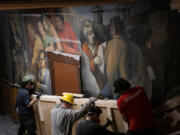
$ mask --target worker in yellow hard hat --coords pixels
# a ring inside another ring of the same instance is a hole
[[[59,99],[61,99],[61,103],[65,103],[61,105],[66,106],[66,108],[70,108],[74,103],[74,98],[72,94],[66,94]]]
[[[85,116],[85,115],[88,111],[89,107],[95,102],[96,98],[93,97],[88,100],[79,110],[72,110],[71,107],[73,106],[74,102],[74,98],[72,94],[64,94],[61,98],[60,96],[61,103],[56,105],[56,107],[51,110],[51,131],[52,135],[72,135],[72,127],[75,121],[79,120],[81,117]]]

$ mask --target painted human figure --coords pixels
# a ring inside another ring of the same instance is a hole
[[[140,42],[140,37],[138,37],[138,35],[140,32],[138,28],[138,27],[131,25],[126,28],[128,43],[128,56],[129,56],[127,61],[128,63],[128,68],[127,66],[128,72],[128,79],[132,86],[141,86],[145,88],[146,93],[150,99],[151,95],[152,88],[152,84],[150,78],[149,80],[148,72],[146,70],[145,59],[143,57],[143,53],[139,46],[141,45]]]
[[[44,51],[40,51],[39,56],[39,67],[38,76],[38,80],[37,85],[39,89],[42,93],[43,94],[52,94],[51,87],[51,81],[50,74],[49,70],[47,66],[46,55]]]
[[[83,33],[84,37],[82,44],[82,51],[85,52],[85,53],[88,57],[90,64],[90,69],[95,78],[100,89],[102,89],[104,86],[104,80],[103,75],[98,66],[102,65],[103,63],[104,62],[102,57],[98,55],[98,52],[100,45],[98,42],[99,41],[95,41],[95,37],[93,27],[91,22],[89,21],[85,21],[83,29]]]
[[[41,21],[38,22],[38,26],[40,34],[41,34],[42,40],[44,46],[46,51],[57,51],[61,52],[62,50],[62,46],[58,35],[56,31],[51,22],[51,21],[50,17],[44,16],[42,16]]]
[[[117,98],[116,92],[115,94],[112,89],[113,87],[113,83],[116,79],[120,77],[124,78],[128,78],[128,72],[126,66],[126,61],[127,57],[126,52],[127,54],[127,49],[128,49],[125,41],[123,37],[124,32],[125,34],[124,25],[122,21],[119,16],[114,16],[116,17],[111,18],[110,23],[110,31],[112,39],[108,42],[107,47],[105,53],[104,62],[105,60],[105,70],[107,78],[107,80],[109,84],[113,94],[113,98]]]
[[[77,54],[79,55],[80,53],[78,47],[78,41],[76,35],[74,31],[69,23],[64,21],[64,19],[63,15],[56,15],[54,16],[54,20],[53,22],[55,23],[53,23],[56,30],[58,34],[61,41],[62,47],[62,49],[64,53]]]
[[[31,56],[30,57],[31,59],[30,68],[29,70],[34,73],[35,73],[37,69],[37,64],[39,53],[41,50],[45,50],[43,48],[42,42],[40,38],[37,33],[36,33],[32,23],[30,21],[26,22],[26,24],[27,36],[29,44],[28,49],[30,49]]]
[[[23,53],[22,43],[21,36],[20,32],[18,28],[18,24],[16,22],[18,18],[11,18],[9,22],[10,23],[11,33],[12,36],[10,41],[11,49],[13,60],[13,67],[15,71],[14,74],[14,78],[16,82],[20,82],[20,80],[22,76],[24,73],[22,69],[26,68],[25,67],[24,52]]]
[[[162,76],[162,71],[160,59],[157,54],[152,48],[151,33],[152,33],[151,30],[147,30],[143,35],[144,35],[143,38],[143,42],[142,44],[144,45],[143,52],[143,56],[145,60],[144,59],[145,63],[145,67],[147,71],[149,78],[150,79],[152,84],[151,85],[151,91],[149,91],[149,94],[153,96],[154,98],[158,98],[160,97],[156,97],[157,91],[158,90],[161,90],[159,89],[158,89],[158,85],[160,85],[162,81],[161,74]],[[161,96],[160,94],[159,96]]]

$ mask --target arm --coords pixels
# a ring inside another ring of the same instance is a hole
[[[89,107],[93,104],[94,104],[94,103],[96,99],[94,98],[90,98],[89,101],[86,102],[83,107],[80,108],[82,109],[77,110],[73,110],[69,109],[68,112],[69,110],[68,116],[71,120],[71,121],[75,122],[74,121],[78,120],[82,117],[87,113]]]
[[[36,102],[37,98],[34,98],[34,99],[30,101],[28,105],[25,106],[29,108],[30,107]]]
[[[43,92],[43,93],[47,94],[51,94],[51,83],[50,76],[49,69],[46,69],[45,72],[44,80],[45,79],[43,83],[40,83],[40,88]]]
[[[35,96],[35,98],[31,100],[28,92],[24,95],[24,97],[23,98],[25,106],[28,108],[30,107],[36,102],[37,98]]]

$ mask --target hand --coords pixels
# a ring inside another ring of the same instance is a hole
[[[94,64],[99,65],[101,65],[103,63],[101,57],[100,56],[96,56],[94,59]]]
[[[106,120],[105,128],[112,124],[114,122],[107,117],[107,122]]]
[[[39,99],[41,95],[40,93],[37,93],[36,98]]]
[[[97,99],[98,98],[92,97],[89,99],[89,103],[92,104],[94,104]]]

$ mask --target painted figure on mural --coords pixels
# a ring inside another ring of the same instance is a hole
[[[51,91],[51,81],[50,74],[47,63],[46,53],[42,50],[41,50],[39,54],[39,66],[38,77],[37,86],[40,91],[41,92],[43,93],[41,94],[52,94]]]
[[[152,44],[151,35],[152,31],[151,30],[147,30],[147,31],[143,33],[142,40],[143,40],[142,43],[144,45],[143,52],[143,56],[145,63],[145,67],[152,84],[151,85],[151,91],[149,91],[149,94],[153,96],[155,99],[155,97],[158,98],[155,93],[158,93],[155,91],[159,90],[157,88],[158,83],[156,82],[159,82],[160,83],[158,79],[159,79],[162,69],[161,71],[161,64],[160,59],[157,54],[152,48]],[[160,94],[159,96],[161,96]]]
[[[77,38],[75,33],[73,29],[69,23],[70,22],[65,22],[64,20],[64,16],[61,14],[57,14],[59,15],[54,15],[53,19],[52,20],[54,26],[58,34],[61,41],[62,47],[62,49],[64,53],[77,54],[79,55],[80,54],[78,46],[79,40]]]
[[[103,75],[98,66],[101,66],[102,65],[104,61],[103,62],[103,57],[102,57],[98,55],[99,49],[100,45],[101,46],[98,42],[99,41],[96,41],[93,27],[92,22],[91,22],[87,20],[84,22],[83,31],[82,29],[83,37],[84,37],[82,43],[82,51],[85,52],[85,53],[88,57],[90,64],[90,69],[92,73],[96,79],[96,83],[97,82],[100,89],[102,89],[104,86],[104,79]]]
[[[11,31],[10,36],[11,40],[10,41],[11,51],[13,60],[13,64],[12,64],[14,72],[13,71],[14,77],[15,82],[20,82],[21,77],[24,75],[24,70],[22,69],[25,69],[25,64],[24,51],[23,49],[21,36],[20,32],[20,28],[18,28],[18,18],[16,17],[17,18],[12,17],[12,19],[11,17],[9,21],[10,27],[10,33]],[[20,27],[20,24],[19,25]]]
[[[126,62],[128,62],[127,71],[128,69],[128,79],[132,86],[140,86],[144,87],[147,94],[150,99],[151,95],[151,92],[148,91],[152,91],[152,85],[151,80],[150,80],[146,70],[145,63],[143,56],[143,52],[141,50],[139,46],[141,46],[140,39],[140,37],[138,36],[141,32],[140,33],[139,27],[132,25],[130,25],[126,27],[127,36],[128,45],[127,43],[128,51],[128,59],[126,59]]]
[[[38,61],[39,52],[42,50],[44,50],[42,42],[40,38],[35,30],[33,25],[31,21],[29,20],[27,21],[26,19],[25,25],[27,34],[28,44],[29,53],[31,61],[30,64],[30,69],[29,67],[28,72],[36,73],[36,72],[38,68],[37,64],[38,65],[37,61]]]
[[[62,46],[58,35],[54,27],[51,22],[51,16],[49,15],[42,15],[41,17],[41,21],[38,22],[38,27],[42,38],[43,46],[44,46],[46,51],[57,51],[62,52]]]
[[[126,62],[127,54],[126,56],[127,50],[127,46],[124,37],[125,30],[124,28],[124,24],[120,17],[118,16],[116,16],[110,19],[110,31],[112,39],[108,42],[106,51],[105,52],[105,58],[104,56],[106,74],[108,83],[109,83],[110,87],[110,89],[112,89],[113,83],[116,79],[120,77],[123,78],[128,78],[128,72],[126,68]],[[112,90],[113,96],[113,98],[117,98],[115,93]]]

